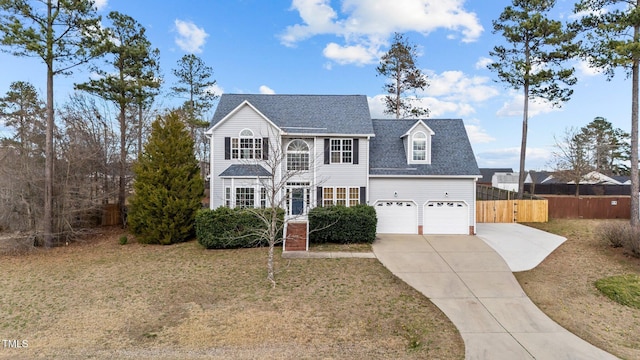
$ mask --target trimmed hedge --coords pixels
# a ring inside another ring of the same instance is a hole
[[[335,243],[371,243],[375,240],[377,223],[377,218],[375,210],[372,206],[366,205],[358,205],[351,207],[338,206],[324,207],[317,207],[309,211],[308,215],[310,230],[309,239],[311,243],[324,243],[328,242]]]
[[[195,227],[197,239],[200,244],[209,249],[244,248],[266,246],[268,244],[266,240],[255,234],[256,230],[261,231],[266,230],[266,225],[256,215],[255,211],[261,211],[266,213],[272,209],[233,209],[224,207],[220,207],[214,210],[206,209],[200,209],[196,215]],[[280,220],[280,229],[284,220],[284,211],[278,208],[278,216]],[[279,238],[282,239],[282,231]]]

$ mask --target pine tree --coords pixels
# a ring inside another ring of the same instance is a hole
[[[412,104],[418,100],[414,97],[407,96],[418,90],[424,90],[428,85],[427,77],[423,73],[416,65],[415,60],[417,56],[417,51],[415,46],[409,43],[407,39],[401,33],[395,33],[393,42],[389,51],[382,56],[379,65],[376,69],[378,75],[388,78],[390,80],[384,85],[385,91],[389,94],[385,96],[385,113],[393,115],[397,118],[429,116],[429,110]]]
[[[554,106],[560,106],[571,98],[573,91],[570,87],[576,83],[575,70],[564,63],[576,53],[577,48],[573,42],[576,34],[558,21],[550,19],[549,15],[555,4],[556,0],[512,0],[512,5],[506,7],[497,20],[493,21],[493,32],[502,35],[506,44],[495,46],[490,53],[496,61],[489,65],[489,69],[497,73],[499,81],[516,90],[522,90],[524,98],[518,193],[518,198],[522,199],[524,190],[526,149],[527,143],[529,111],[529,98],[538,98],[546,100]]]
[[[201,208],[201,202],[204,192],[204,183],[201,177],[197,161],[193,153],[193,140],[175,111],[165,116],[159,118],[153,123],[149,141],[145,146],[140,158],[133,168],[135,176],[134,185],[134,194],[131,199],[128,220],[132,233],[138,236],[139,242],[165,245],[186,241],[194,234],[194,221],[197,210]]]

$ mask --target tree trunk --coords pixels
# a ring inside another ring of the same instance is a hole
[[[523,113],[522,134],[521,145],[519,170],[518,187],[518,198],[520,201],[523,197],[524,190],[525,172],[526,146],[527,142],[528,122],[529,91],[529,86],[528,81],[525,81],[524,90],[524,102]]]
[[[47,248],[53,247],[53,233],[52,229],[53,219],[52,213],[53,209],[53,182],[54,162],[53,139],[54,117],[53,79],[54,75],[53,66],[53,40],[52,5],[49,0],[47,3],[48,18],[47,29],[47,57],[46,61],[47,69],[47,96],[45,150],[45,171],[44,194],[43,225],[44,246]]]
[[[269,241],[268,259],[267,266],[267,280],[271,282],[273,288],[276,286],[275,276],[274,265],[274,245],[272,241]]]
[[[632,68],[632,98],[631,121],[631,153],[630,158],[631,164],[631,198],[630,219],[630,223],[632,226],[636,226],[640,225],[640,214],[639,209],[640,201],[640,197],[639,193],[640,189],[640,177],[638,171],[638,162],[639,158],[638,153],[638,106],[639,84],[639,60],[634,57]],[[634,29],[634,39],[638,42],[640,27],[635,26]]]
[[[142,138],[143,116],[143,105],[141,101],[138,105],[138,118],[137,139],[137,154],[136,159],[139,159],[142,151]]]
[[[119,173],[119,181],[118,202],[118,206],[120,211],[120,215],[122,220],[122,226],[126,228],[126,220],[125,205],[126,195],[125,188],[126,182],[125,178],[126,168],[126,157],[127,153],[126,148],[126,127],[125,116],[126,107],[123,103],[120,106],[120,113],[119,117],[120,127],[120,150]]]

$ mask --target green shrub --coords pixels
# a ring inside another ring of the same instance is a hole
[[[364,205],[358,205],[351,207],[338,206],[326,207],[318,207],[311,210],[308,214],[310,230],[309,238],[311,243],[327,243],[325,242],[349,244],[350,243],[371,243],[375,240],[377,221],[375,210],[372,206]]]
[[[196,236],[200,244],[209,249],[243,248],[264,246],[268,245],[267,239],[261,235],[268,230],[267,226],[261,217],[268,217],[271,209],[232,209],[224,207],[220,207],[214,210],[206,209],[199,210],[196,215],[195,226]],[[279,220],[277,226],[278,234],[278,243],[282,238],[282,230],[284,219],[284,210],[277,209]]]
[[[126,245],[128,241],[128,237],[126,235],[122,235],[119,239],[120,246],[121,245]]]

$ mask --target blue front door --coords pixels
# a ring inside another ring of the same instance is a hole
[[[292,188],[291,191],[291,215],[302,215],[304,212],[304,188]]]

